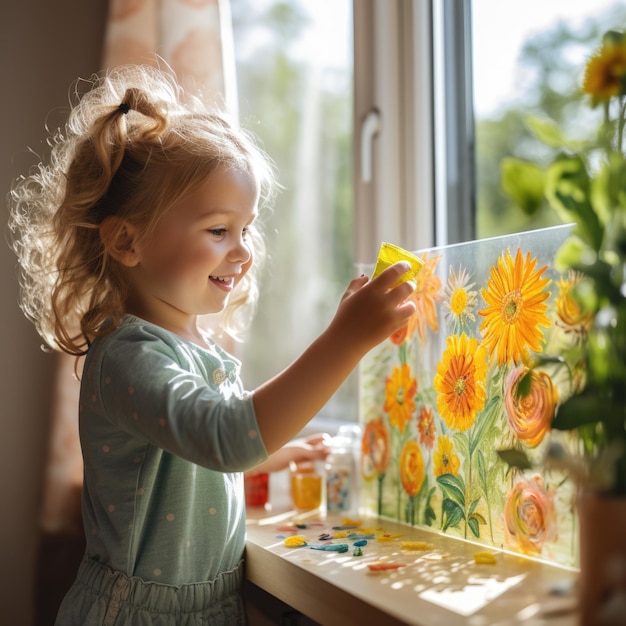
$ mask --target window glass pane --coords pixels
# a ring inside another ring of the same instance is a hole
[[[474,102],[476,131],[477,236],[481,238],[541,227],[559,223],[556,214],[545,203],[532,215],[524,214],[501,189],[500,164],[503,158],[512,156],[547,164],[556,154],[534,137],[523,120],[529,114],[552,118],[571,138],[586,138],[597,131],[601,110],[591,111],[587,101],[579,96],[585,61],[598,46],[605,31],[611,29],[622,30],[626,24],[626,2],[622,0],[511,0],[472,0]]]
[[[250,335],[244,347],[244,382],[249,389],[266,380],[298,356],[329,322],[349,280],[354,274],[352,250],[352,23],[351,0],[231,0],[241,121],[259,137],[264,147],[276,163],[282,189],[274,204],[273,213],[265,221],[269,258],[263,278],[259,306]],[[325,409],[326,416],[356,420],[356,392],[354,381],[349,381]]]

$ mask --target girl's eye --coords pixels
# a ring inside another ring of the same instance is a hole
[[[223,237],[226,233],[226,229],[224,228],[217,228],[215,229],[209,229],[208,232],[214,236],[217,237]]]

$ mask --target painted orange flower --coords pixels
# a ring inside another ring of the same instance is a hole
[[[585,337],[593,319],[592,313],[588,311],[584,311],[574,296],[574,290],[581,281],[583,277],[581,273],[570,270],[564,278],[560,277],[558,283],[558,293],[555,300],[555,308],[557,316],[556,324],[565,330],[565,332],[572,333],[580,337]]]
[[[474,338],[470,339],[464,334],[459,337],[453,335],[448,337],[446,341],[446,348],[437,367],[437,372],[434,379],[434,387],[437,392],[437,407],[440,414],[450,429],[464,431],[471,427],[475,420],[477,414],[484,406],[486,399],[485,381],[487,373],[487,353],[484,347]]]
[[[492,266],[486,289],[480,290],[488,307],[478,312],[484,319],[480,327],[484,344],[491,355],[496,354],[498,365],[524,360],[529,349],[541,353],[544,336],[539,327],[550,327],[550,322],[546,314],[547,306],[546,301],[550,294],[546,288],[551,280],[541,277],[547,266],[535,271],[537,260],[532,258],[529,252],[525,260],[519,247],[514,261],[508,250],[499,257],[496,266]]]
[[[367,423],[364,429],[361,448],[361,468],[363,477],[368,481],[384,473],[388,466],[390,459],[390,449],[389,432],[382,418],[378,417]]]
[[[418,419],[418,429],[420,436],[420,443],[430,448],[432,448],[434,444],[436,429],[433,413],[431,407],[422,407]]]
[[[442,301],[440,291],[442,284],[441,279],[433,273],[441,256],[428,259],[427,251],[421,260],[425,263],[415,277],[416,288],[410,298],[416,303],[416,311],[411,317],[406,325],[391,335],[390,340],[396,345],[400,345],[414,336],[416,329],[421,340],[425,343],[426,333],[426,324],[435,333],[439,328],[435,303]]]
[[[519,384],[521,379],[530,369],[525,366],[520,366],[510,372],[506,380],[504,400],[505,409],[511,429],[518,439],[525,441],[530,447],[536,447],[543,439],[549,430],[554,412],[558,399],[558,393],[549,375],[544,372],[533,370],[530,375],[530,391],[522,397],[519,392]]]
[[[460,467],[460,461],[454,450],[453,442],[446,435],[441,435],[437,441],[437,448],[433,456],[433,471],[435,476],[440,476],[446,474],[450,474],[457,475]]]
[[[408,337],[412,336],[416,329],[422,342],[425,342],[426,334],[426,324],[435,333],[439,328],[437,312],[435,304],[441,301],[442,297],[440,293],[442,282],[440,278],[434,274],[435,269],[442,256],[438,256],[428,259],[427,251],[422,258],[424,264],[416,277],[416,288],[412,296],[412,298],[416,304],[416,311],[409,321],[408,328]]]
[[[418,444],[414,441],[409,441],[402,448],[400,459],[400,476],[402,485],[405,492],[411,496],[416,496],[419,492],[425,477],[425,468],[422,454]]]
[[[386,384],[384,410],[389,414],[390,425],[398,427],[400,433],[404,432],[406,425],[410,420],[416,411],[415,398],[417,390],[417,380],[411,376],[411,370],[408,364],[404,363],[398,368],[394,368],[391,377],[386,378]]]
[[[409,323],[393,333],[389,338],[392,343],[396,345],[400,345],[410,338],[408,333],[409,329]],[[414,327],[413,330],[414,333]]]
[[[545,541],[556,541],[558,535],[557,528],[557,519],[552,492],[545,489],[542,479],[539,474],[514,484],[507,497],[504,512],[504,526],[506,543],[511,547],[515,547],[524,554],[533,555],[541,554]]]
[[[590,94],[594,102],[608,101],[613,97],[624,93],[623,85],[626,74],[626,46],[623,37],[620,41],[606,40],[602,47],[591,57],[586,66],[582,87],[583,93]]]

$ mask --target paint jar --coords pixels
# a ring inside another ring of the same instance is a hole
[[[328,513],[337,512],[348,512],[352,506],[354,463],[351,441],[345,437],[336,436],[331,438],[329,445],[330,452],[326,459],[325,473],[326,481],[326,509]]]
[[[326,479],[326,510],[330,513],[335,512],[354,515],[358,514],[359,498],[359,463],[361,439],[361,428],[357,425],[342,425],[335,436],[328,441],[329,453],[326,459],[325,473]]]
[[[322,501],[323,475],[323,470],[318,463],[310,461],[301,462],[297,463],[292,461],[290,464],[291,484],[291,492],[294,506],[298,512],[312,511],[320,508]]]
[[[269,473],[255,473],[257,474],[245,475],[244,478],[245,500],[247,507],[267,507],[269,504]]]

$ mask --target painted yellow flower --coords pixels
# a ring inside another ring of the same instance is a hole
[[[433,456],[433,471],[435,476],[440,476],[446,474],[450,474],[457,475],[460,467],[460,461],[454,450],[453,442],[446,435],[441,435],[437,441],[437,448]]]
[[[428,447],[429,449],[433,447],[436,433],[436,428],[433,413],[431,407],[422,407],[418,420],[418,429],[420,436],[420,443]]]
[[[521,481],[514,485],[507,497],[504,512],[504,520],[505,540],[507,545],[529,555],[540,555],[543,549],[543,544],[547,541],[556,541],[558,535],[557,528],[557,519],[552,492],[545,489],[542,478],[538,475]]]
[[[389,413],[389,420],[391,425],[397,427],[400,433],[404,432],[406,425],[410,420],[416,411],[415,398],[417,390],[417,380],[411,376],[411,370],[408,364],[404,363],[398,368],[394,368],[391,377],[386,378],[386,384],[384,410]]]
[[[364,429],[361,448],[361,468],[363,477],[368,480],[385,473],[390,460],[390,449],[389,432],[382,418],[378,417],[367,423]]]
[[[618,41],[606,40],[602,47],[591,57],[586,66],[582,87],[583,92],[592,96],[594,102],[606,101],[613,97],[623,93],[622,87],[626,72],[626,46],[623,39]]]
[[[477,304],[477,291],[473,290],[474,284],[470,282],[470,275],[465,268],[459,267],[458,275],[452,266],[450,268],[444,295],[443,306],[445,310],[445,318],[449,325],[453,328],[455,333],[463,332],[467,328],[469,324],[475,322],[475,316],[473,312]]]
[[[534,369],[530,375],[530,390],[525,396],[519,396],[519,383],[523,376],[527,374],[529,368],[522,365],[512,370],[507,377],[505,386],[504,403],[509,425],[517,438],[525,442],[532,447],[536,447],[543,439],[550,428],[554,412],[558,399],[558,392],[548,374]]]
[[[529,252],[525,260],[519,247],[514,261],[508,250],[499,257],[496,266],[492,266],[486,288],[481,291],[487,307],[478,313],[485,318],[479,328],[483,336],[483,343],[491,355],[496,353],[498,365],[524,360],[530,349],[541,353],[544,336],[539,327],[550,327],[550,322],[546,314],[547,306],[546,301],[550,294],[546,288],[551,280],[541,277],[547,266],[535,271],[537,260],[532,258]]]
[[[584,311],[574,296],[574,290],[583,278],[582,274],[578,272],[570,270],[565,277],[560,277],[558,283],[558,293],[555,300],[555,308],[557,316],[556,324],[569,333],[572,333],[580,337],[585,337],[593,319],[592,313],[588,311]]]
[[[400,459],[400,477],[403,488],[408,495],[412,496],[416,496],[419,492],[425,477],[425,468],[422,454],[418,444],[414,441],[409,441],[402,448]]]
[[[484,406],[486,399],[485,381],[487,372],[487,353],[484,347],[474,338],[470,339],[463,333],[460,337],[453,335],[448,337],[446,341],[446,348],[437,367],[437,372],[434,379],[434,387],[437,392],[437,409],[450,429],[464,431],[471,427],[475,420],[477,414]]]

